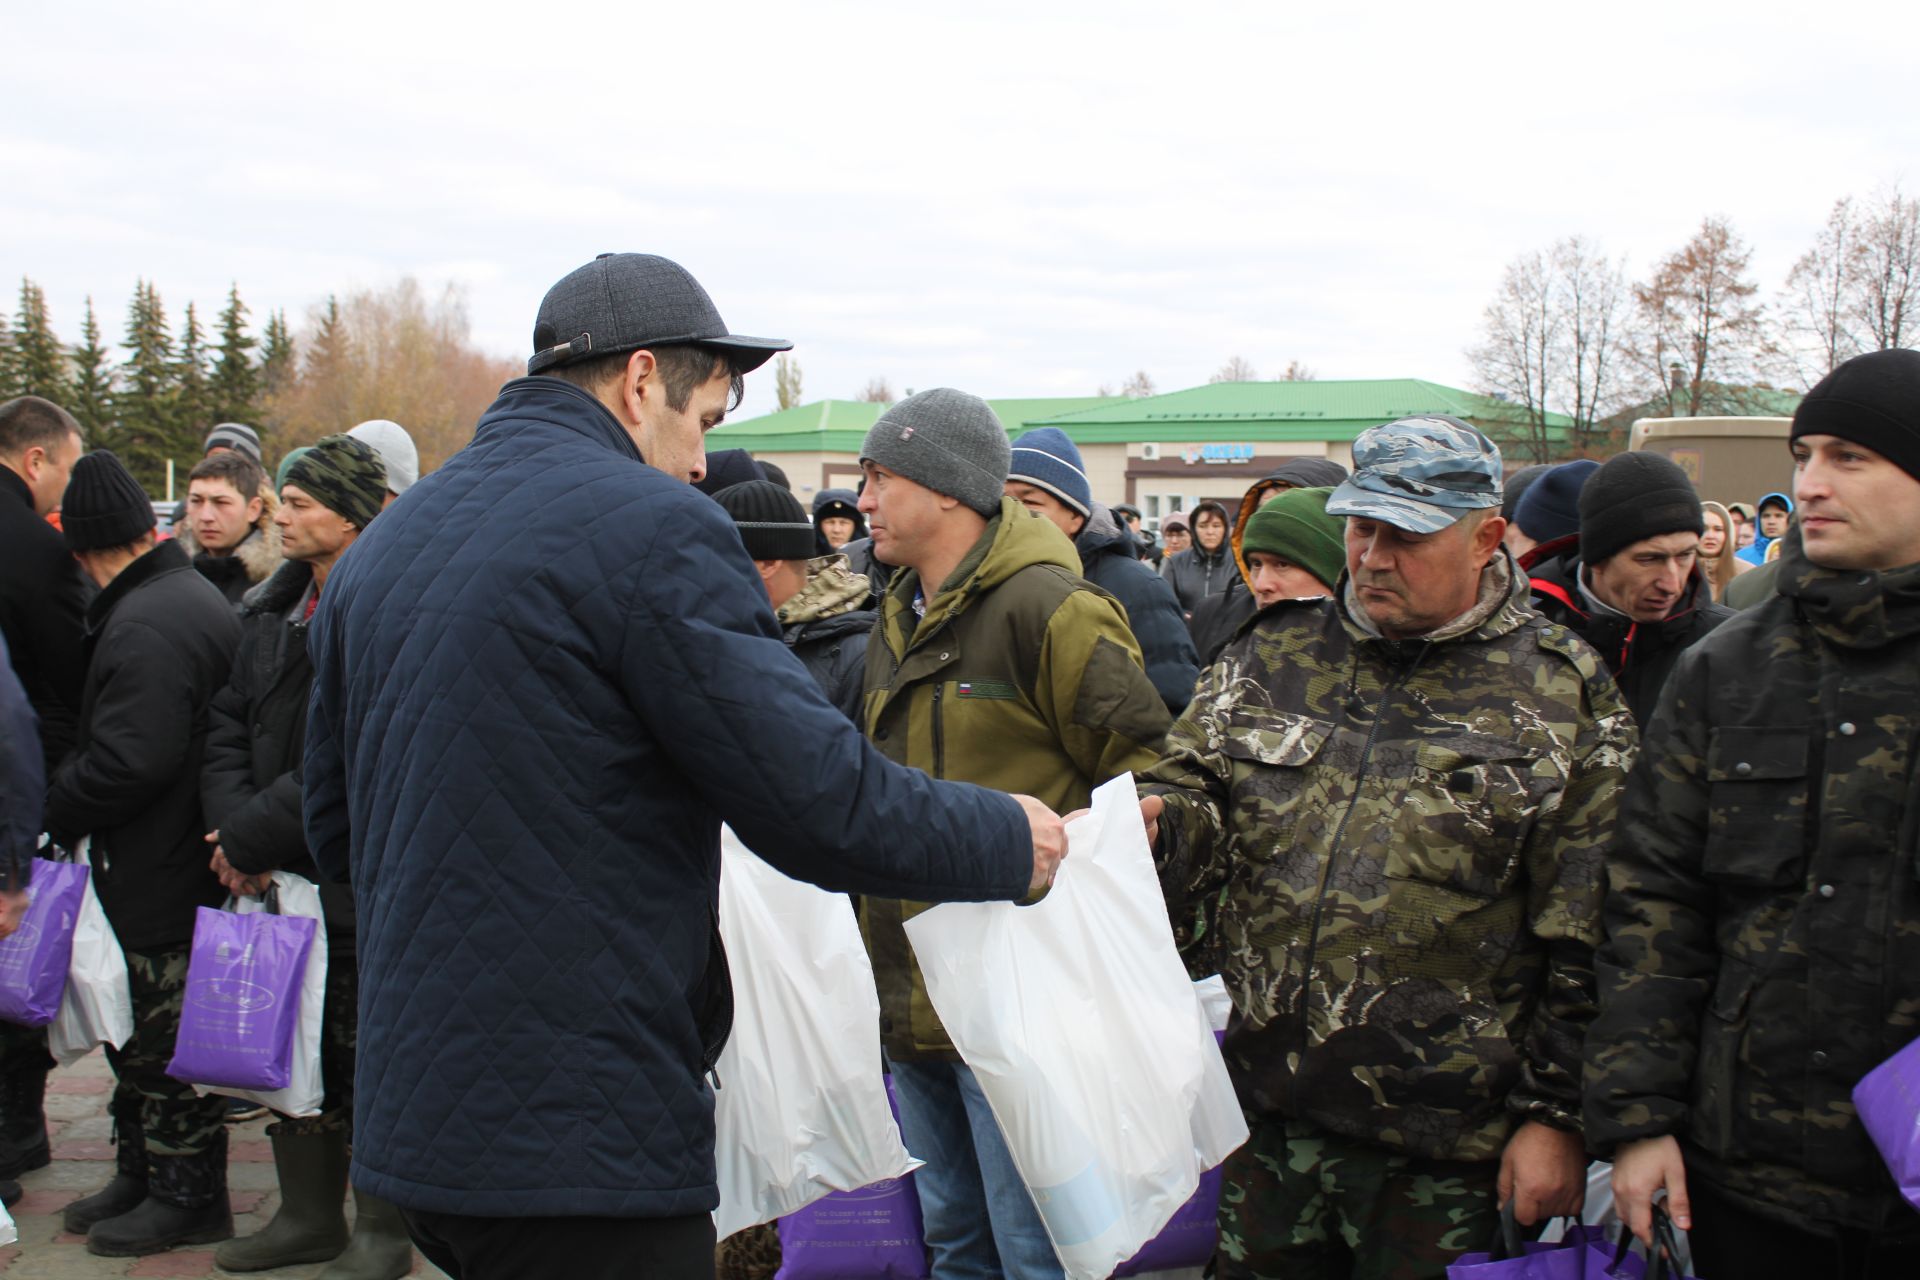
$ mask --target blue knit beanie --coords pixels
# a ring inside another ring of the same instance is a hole
[[[1013,441],[1008,481],[1027,483],[1046,490],[1083,516],[1089,515],[1092,497],[1082,458],[1076,446],[1060,428],[1042,427],[1027,432]]]
[[[1582,459],[1552,467],[1528,486],[1515,508],[1514,521],[1525,535],[1538,543],[1547,543],[1580,531],[1579,496],[1589,476],[1600,469],[1600,464],[1590,459]]]

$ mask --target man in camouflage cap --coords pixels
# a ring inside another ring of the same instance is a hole
[[[1333,596],[1273,604],[1210,667],[1139,791],[1162,882],[1177,920],[1204,902],[1214,911],[1213,954],[1235,1000],[1225,1050],[1253,1136],[1226,1164],[1218,1274],[1223,1277],[1439,1277],[1459,1253],[1486,1245],[1506,1199],[1525,1223],[1580,1207],[1585,1159],[1578,1127],[1579,1045],[1590,1017],[1604,850],[1635,738],[1630,717],[1596,654],[1530,609],[1527,582],[1502,545],[1500,454],[1477,430],[1453,418],[1415,417],[1368,430],[1355,444],[1355,474],[1333,492],[1326,511],[1345,518],[1346,567]]]
[[[1916,728],[1920,726],[1920,351],[1886,350],[1850,359],[1809,390],[1790,431],[1798,522],[1783,538],[1777,595],[1728,621],[1681,655],[1647,724],[1645,753],[1624,794],[1618,842],[1609,855],[1598,1013],[1586,1046],[1585,1129],[1595,1153],[1614,1159],[1613,1183],[1622,1216],[1645,1239],[1653,1197],[1664,1188],[1675,1223],[1690,1231],[1696,1271],[1703,1276],[1819,1276],[1826,1280],[1920,1275],[1920,1215],[1905,1201],[1857,1115],[1850,1095],[1862,1076],[1920,1035],[1920,798],[1916,785]]]

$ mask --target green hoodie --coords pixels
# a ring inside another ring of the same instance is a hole
[[[863,728],[885,756],[939,777],[1035,797],[1062,814],[1087,806],[1092,788],[1123,772],[1143,770],[1154,761],[1170,717],[1147,675],[1123,610],[1112,597],[1079,577],[1079,554],[1058,527],[1005,498],[998,514],[918,617],[912,605],[921,583],[916,572],[901,572],[891,583],[867,657]],[[955,1056],[930,1002],[901,924],[926,904],[866,898],[861,913],[881,998],[884,1040],[890,1053],[902,1059]]]

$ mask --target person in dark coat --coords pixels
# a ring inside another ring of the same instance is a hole
[[[270,579],[247,595],[241,611],[241,636],[230,679],[212,701],[201,789],[213,867],[231,893],[254,895],[264,891],[278,869],[319,881],[301,826],[301,764],[312,672],[306,649],[307,623],[334,565],[385,505],[389,482],[383,462],[370,445],[355,436],[322,438],[289,469],[275,521],[287,559]],[[374,1195],[356,1191],[356,1218],[350,1238],[343,1209],[351,1115],[358,977],[352,895],[345,887],[322,881],[320,893],[327,934],[327,970],[321,1056],[324,1095],[319,1115],[279,1118],[268,1127],[281,1196],[279,1209],[263,1231],[224,1243],[214,1257],[224,1271],[253,1271],[340,1258],[334,1274],[395,1280],[413,1267],[412,1247],[396,1207]]]
[[[767,481],[749,482],[720,491],[714,498],[733,519],[747,554],[752,558],[782,629],[782,637],[830,702],[858,724],[867,641],[877,615],[867,604],[870,588],[866,579],[849,571],[845,557],[838,554],[812,555],[819,529],[789,490]]]
[[[1197,656],[1181,610],[1168,583],[1140,561],[1136,542],[1105,505],[1094,501],[1078,447],[1058,428],[1035,428],[1013,441],[1006,493],[1056,525],[1075,543],[1084,577],[1120,602],[1141,652],[1148,677],[1170,710],[1176,714],[1186,707],[1198,675]]]
[[[816,557],[842,552],[848,543],[869,537],[865,519],[857,506],[857,494],[851,489],[829,488],[817,492],[812,504],[813,523],[816,530]]]
[[[351,1181],[400,1205],[420,1249],[454,1279],[710,1276],[716,1187],[711,1071],[731,1027],[731,987],[716,922],[721,821],[775,867],[833,890],[925,899],[1020,900],[1046,881],[1064,846],[1064,826],[1038,802],[945,783],[888,763],[822,695],[783,641],[765,591],[725,511],[688,484],[706,473],[701,437],[738,399],[741,375],[789,344],[730,335],[702,287],[679,265],[649,254],[603,256],[559,281],[540,304],[528,377],[507,383],[465,448],[367,528],[334,568],[307,635],[314,676],[303,777],[307,842],[324,875],[352,883],[358,908],[361,1015]]]
[[[1736,612],[1712,600],[1711,587],[1696,557],[1704,526],[1701,504],[1686,474],[1671,460],[1649,451],[1616,455],[1586,479],[1579,493],[1579,527],[1575,533],[1535,548],[1526,558],[1536,610],[1580,635],[1607,663],[1638,724],[1645,725],[1680,655]]]
[[[1289,490],[1304,488],[1332,488],[1347,479],[1347,468],[1325,458],[1299,458],[1283,463],[1251,486],[1241,499],[1229,540],[1236,573],[1222,592],[1203,601],[1193,611],[1189,623],[1202,666],[1209,666],[1259,608],[1248,586],[1249,574],[1243,546],[1246,531],[1254,513]]]
[[[1189,514],[1192,542],[1185,550],[1168,556],[1160,572],[1171,587],[1184,614],[1190,617],[1206,599],[1225,592],[1237,574],[1228,537],[1233,524],[1223,503],[1209,499],[1196,504]]]
[[[89,836],[93,884],[126,957],[133,1009],[133,1034],[121,1048],[106,1050],[118,1081],[111,1107],[119,1137],[117,1175],[104,1191],[68,1206],[67,1227],[87,1232],[89,1251],[106,1256],[140,1255],[231,1236],[232,1216],[226,1192],[225,1103],[165,1074],[179,1028],[196,908],[221,904],[226,894],[208,865],[199,788],[209,703],[226,681],[239,634],[239,620],[220,592],[196,572],[178,542],[155,543],[155,516],[145,494],[113,453],[98,450],[76,462],[62,513],[65,541],[101,590],[89,606],[84,647],[88,668],[75,748],[50,780],[46,810],[47,831],[66,848]]]
[[[23,740],[39,755],[42,776],[50,776],[72,745],[86,668],[82,639],[86,604],[90,591],[62,538],[44,517],[60,505],[72,468],[83,450],[79,425],[63,408],[40,397],[22,396],[0,405],[0,580],[0,636],[10,652],[9,664],[38,720],[37,732]],[[46,1030],[0,1022],[0,1180],[14,1179],[51,1161],[43,1102],[46,1078],[54,1063],[47,1050]]]
[[[1524,568],[1532,562],[1528,558],[1537,547],[1558,541],[1577,532],[1580,524],[1580,496],[1586,482],[1599,468],[1600,464],[1590,459],[1580,459],[1547,468],[1524,492],[1515,504],[1515,514],[1506,534],[1506,544]]]
[[[743,449],[724,449],[705,454],[704,472],[694,483],[694,487],[710,497],[733,485],[750,481],[766,480],[764,472],[748,451]]]
[[[267,475],[253,459],[239,449],[223,448],[206,456],[190,471],[186,521],[176,528],[175,535],[193,559],[194,568],[216,586],[238,608],[244,595],[269,577],[281,564],[280,534],[274,520],[277,503],[267,485]]]

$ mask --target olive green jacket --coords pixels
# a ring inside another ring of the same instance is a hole
[[[1062,814],[1087,806],[1093,788],[1121,773],[1143,769],[1153,761],[1170,719],[1146,672],[1123,610],[1113,598],[1078,576],[1079,554],[1058,527],[1004,498],[1000,512],[919,616],[913,607],[920,580],[911,570],[895,575],[866,657],[863,729],[885,756],[942,778],[1033,796]],[[901,925],[925,904],[865,898],[860,908],[881,999],[883,1035],[888,1052],[901,1059],[954,1057],[951,1043],[935,1014]]]
[[[1140,791],[1165,797],[1156,856],[1176,919],[1198,902],[1219,904],[1212,952],[1235,1003],[1224,1049],[1243,1104],[1251,1114],[1302,1119],[1333,1133],[1432,1159],[1494,1160],[1520,1119],[1578,1129],[1581,1036],[1594,1011],[1592,951],[1598,941],[1604,857],[1635,739],[1631,716],[1599,657],[1564,627],[1546,621],[1528,605],[1528,582],[1504,555],[1484,573],[1479,607],[1424,639],[1389,640],[1358,620],[1347,598],[1281,602],[1262,612],[1209,669]]]

